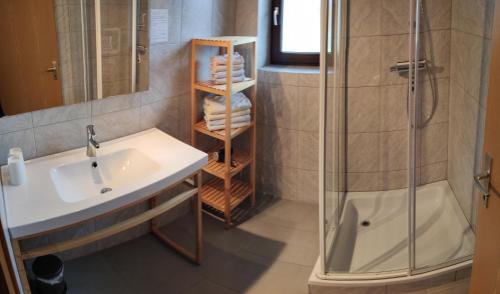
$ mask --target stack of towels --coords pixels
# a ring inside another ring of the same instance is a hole
[[[207,124],[208,130],[213,131],[225,129],[226,119],[226,101],[224,96],[209,95],[205,97],[203,106],[204,110],[204,118]],[[231,99],[231,128],[237,128],[250,125],[251,121],[251,107],[252,105],[250,99],[240,92],[233,95]]]
[[[211,57],[211,74],[212,80],[215,84],[219,85],[223,85],[227,83],[226,78],[227,80],[227,54],[225,55],[220,55]],[[244,81],[245,77],[244,58],[237,52],[233,53],[232,79],[232,83]]]

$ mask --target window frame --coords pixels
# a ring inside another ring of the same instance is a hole
[[[285,0],[271,0],[271,11],[270,15],[271,19],[271,64],[282,65],[301,65],[318,66],[320,56],[319,52],[311,54],[312,53],[286,53],[281,51],[282,32],[283,16],[283,4]],[[278,25],[274,25],[274,11],[275,7],[279,7]],[[320,16],[318,14],[318,19]]]

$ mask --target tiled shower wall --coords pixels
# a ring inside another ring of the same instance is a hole
[[[148,91],[106,99],[6,117],[0,119],[0,164],[5,164],[9,148],[17,146],[22,147],[26,158],[33,158],[85,146],[86,142],[85,126],[90,123],[96,124],[97,141],[110,140],[156,126],[167,133],[185,141],[189,138],[189,68],[189,42],[191,38],[234,34],[234,26],[235,4],[233,0],[150,0],[150,8],[169,8],[169,34],[170,38],[168,42],[150,46],[150,85]],[[138,207],[101,221],[92,222],[82,228],[54,236],[49,240],[34,240],[39,243],[75,237],[108,225],[144,208]],[[104,240],[68,254],[64,257],[72,257],[104,248],[146,232],[148,227],[137,228],[139,229],[126,232],[123,237]]]
[[[453,0],[451,67],[450,106],[450,116],[448,151],[449,155],[448,168],[448,179],[460,205],[469,221],[474,225],[476,218],[476,210],[479,198],[477,189],[473,185],[473,174],[480,170],[485,118],[488,76],[488,66],[490,55],[491,34],[493,13],[495,0],[479,0],[475,1],[463,0]]]
[[[400,75],[390,71],[390,67],[399,61],[408,61],[409,27],[409,2],[396,0],[350,0],[347,76],[347,191],[368,191],[394,189],[407,187],[408,155],[407,75]],[[447,152],[449,65],[451,15],[451,0],[424,0],[425,9],[422,42],[426,59],[431,60],[432,75],[436,78],[437,107],[434,115],[428,124],[421,126],[418,135],[416,176],[419,183],[427,183],[447,178]],[[431,88],[426,74],[421,73],[421,81],[423,118],[430,113],[432,102]]]
[[[62,87],[62,93],[65,104],[70,104],[79,103],[85,100],[84,79],[84,69],[82,51],[82,23],[80,2],[58,0],[54,2],[54,12],[56,20],[56,25],[59,54],[59,60],[60,76]],[[88,11],[93,10],[89,4]]]
[[[318,202],[318,192],[319,104],[319,78],[318,69],[304,69],[296,70],[285,67],[263,67],[259,72],[257,115],[257,143],[257,174],[258,192],[284,198],[309,202]]]

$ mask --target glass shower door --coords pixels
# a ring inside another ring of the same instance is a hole
[[[410,189],[413,217],[410,228],[413,247],[412,273],[420,273],[470,260],[473,253],[475,236],[473,231],[474,215],[478,198],[477,192],[473,186],[473,174],[479,170],[476,162],[480,162],[482,129],[484,118],[484,111],[480,102],[486,91],[484,86],[489,46],[486,35],[482,38],[470,36],[452,28],[450,19],[453,13],[453,22],[462,23],[468,16],[464,10],[453,10],[439,1],[413,0],[415,25],[412,41],[414,60],[418,61],[413,68],[414,82],[411,105],[414,114],[411,134],[415,175]],[[448,10],[449,17],[436,22],[434,12]],[[462,74],[473,68],[477,69],[477,75],[466,80]],[[483,52],[472,59],[464,57],[465,52],[469,52],[471,47],[476,52]],[[484,23],[488,22],[489,7],[485,7],[484,16]]]
[[[397,5],[387,5],[387,0],[369,1],[338,0],[329,2],[331,6],[328,30],[333,36],[327,44],[323,70],[329,72],[322,77],[325,81],[324,94],[325,103],[324,152],[325,157],[323,202],[324,239],[322,240],[324,269],[327,273],[349,279],[360,279],[405,276],[409,269],[408,216],[408,141],[408,69],[402,74],[391,69],[397,62],[409,61],[409,19],[410,1],[392,1]],[[329,191],[328,182],[332,183]]]
[[[320,120],[320,130],[322,130],[320,145],[324,148],[320,152],[320,162],[324,165],[320,168],[322,172],[320,185],[321,201],[320,205],[321,215],[320,228],[323,224],[320,253],[322,273],[329,272],[327,263],[331,255],[340,217],[340,210],[345,193],[344,180],[345,158],[344,142],[343,103],[343,82],[345,57],[342,50],[334,50],[343,44],[342,38],[338,38],[337,32],[343,27],[343,23],[332,23],[340,19],[334,15],[334,0],[322,1],[322,12],[328,24],[322,36],[322,44],[323,48],[321,56],[322,75],[321,80],[321,102],[322,116]]]

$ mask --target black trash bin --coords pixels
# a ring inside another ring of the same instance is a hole
[[[35,286],[38,294],[65,294],[67,290],[66,283],[64,279],[64,267],[63,263],[61,259],[54,255],[45,255],[35,259],[32,266],[33,273],[35,277]]]

